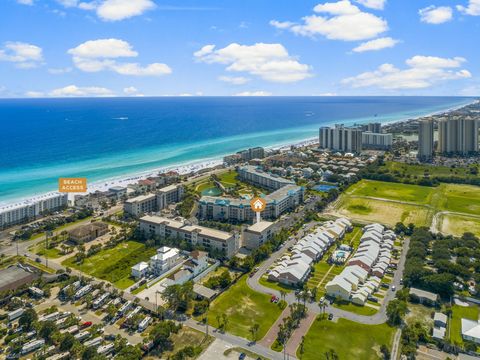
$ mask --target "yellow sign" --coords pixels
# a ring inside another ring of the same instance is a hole
[[[78,193],[87,192],[87,179],[85,178],[59,178],[59,192],[70,193],[68,192],[74,193]]]
[[[255,198],[253,198],[250,202],[251,207],[254,212],[259,212],[257,213],[264,211],[266,207],[266,202],[263,198],[257,197]]]

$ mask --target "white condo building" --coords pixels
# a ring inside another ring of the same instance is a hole
[[[145,216],[140,219],[140,229],[146,233],[156,235],[165,238],[170,238],[188,241],[191,245],[200,245],[209,250],[213,250],[222,251],[228,257],[233,256],[239,248],[239,234],[235,232],[231,233],[196,225],[191,224],[184,219],[170,219],[158,216]]]
[[[124,205],[125,212],[133,216],[138,217],[144,214],[161,210],[165,208],[170,204],[181,201],[184,193],[184,189],[182,185],[171,185],[160,189],[154,194],[143,195],[127,200]]]
[[[432,119],[426,119],[424,120],[420,120],[419,125],[418,151],[417,157],[421,161],[427,161],[433,158],[434,144],[434,124]]]
[[[451,118],[441,119],[438,123],[439,136],[438,143],[438,152],[445,154],[454,154],[469,155],[467,154],[478,152],[479,148],[478,139],[479,139],[478,132],[479,128],[478,121],[472,118],[456,117]]]
[[[33,220],[47,211],[54,211],[62,208],[68,206],[68,194],[64,193],[53,193],[38,198],[38,199],[17,204],[7,205],[0,207],[0,228],[3,228],[28,221]]]

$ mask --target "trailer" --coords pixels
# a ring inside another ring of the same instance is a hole
[[[15,320],[21,316],[25,311],[25,309],[24,308],[21,308],[17,309],[8,313],[8,321],[10,322]]]
[[[88,331],[84,331],[74,335],[74,337],[75,339],[81,342],[81,341],[85,340],[91,336],[91,335]]]
[[[108,292],[106,292],[96,299],[94,301],[92,305],[93,305],[93,309],[97,309],[102,306],[105,302],[110,296],[110,293]]]
[[[87,294],[92,290],[92,286],[89,284],[88,284],[79,289],[74,296],[74,299],[77,300],[78,300]]]
[[[99,336],[95,338],[87,341],[84,343],[83,344],[84,346],[89,347],[97,347],[102,343],[103,339],[101,336]]]
[[[97,353],[101,355],[106,355],[110,353],[114,350],[114,346],[115,347],[113,343],[111,343],[101,346],[99,346],[97,350]]]
[[[55,321],[59,319],[60,319],[61,315],[60,312],[57,311],[50,314],[44,315],[38,318],[39,323],[40,322],[49,321]]]
[[[79,326],[77,325],[73,325],[69,327],[69,328],[61,330],[60,333],[62,334],[66,333],[73,334],[77,333],[79,330]]]
[[[123,316],[129,309],[132,305],[132,303],[131,301],[127,301],[118,311],[118,314],[121,316]]]
[[[45,345],[45,340],[41,339],[37,339],[24,344],[21,350],[21,354],[24,355],[29,353],[40,348]]]
[[[145,331],[145,330],[148,326],[152,319],[150,316],[146,316],[139,324],[138,327],[138,331],[141,332]]]
[[[46,358],[46,360],[61,360],[66,359],[70,357],[70,352],[64,352],[62,353],[56,354],[52,356]]]

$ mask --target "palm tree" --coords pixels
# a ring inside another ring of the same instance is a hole
[[[285,300],[286,298],[287,292],[284,290],[282,289],[278,292],[280,292],[280,296],[281,300]]]

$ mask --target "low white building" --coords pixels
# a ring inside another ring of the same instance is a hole
[[[139,279],[143,277],[145,277],[148,272],[149,268],[149,264],[147,262],[143,262],[143,261],[138,263],[131,268],[131,274],[133,278]]]
[[[461,320],[461,324],[462,338],[465,340],[471,341],[480,344],[480,325],[478,321],[462,318]]]

